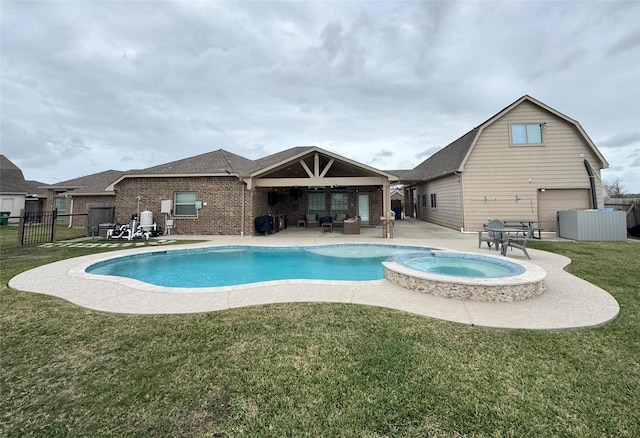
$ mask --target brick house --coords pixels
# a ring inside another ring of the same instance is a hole
[[[381,224],[385,215],[383,205],[390,205],[390,184],[397,180],[395,176],[317,147],[293,147],[292,148],[257,160],[251,160],[221,149],[200,155],[140,170],[126,172],[106,188],[115,193],[116,219],[119,223],[129,222],[132,215],[151,210],[155,222],[165,229],[167,219],[173,221],[172,233],[191,235],[254,235],[254,218],[270,214],[293,226],[308,214],[334,218],[339,214],[345,214],[349,217],[361,216],[363,226],[375,226]],[[162,212],[163,201],[170,201],[170,211]]]
[[[68,222],[73,228],[86,228],[89,236],[92,232],[92,228],[98,223],[89,223],[90,219],[88,215],[82,215],[93,209],[101,208],[112,212],[95,221],[100,222],[109,222],[113,220],[113,210],[115,206],[115,192],[106,188],[125,172],[115,170],[106,171],[80,177],[47,186],[47,197],[45,209],[49,210],[58,209],[59,221]]]

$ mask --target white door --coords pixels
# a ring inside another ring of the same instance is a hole
[[[358,214],[360,217],[362,222],[369,222],[369,194],[358,194]]]

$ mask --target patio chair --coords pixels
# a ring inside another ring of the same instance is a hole
[[[346,219],[343,224],[343,233],[346,234],[360,234],[360,227],[361,221],[360,217],[356,217],[358,218],[350,219]]]
[[[342,227],[346,218],[346,214],[342,213],[338,213],[340,214],[336,214],[334,221],[333,219],[333,224],[336,226],[340,226]]]
[[[319,226],[319,222],[318,219],[317,214],[306,214],[306,227],[317,226]]]
[[[506,256],[507,248],[517,248],[522,250],[529,260],[531,259],[526,249],[528,242],[532,237],[534,229],[532,224],[527,230],[526,234],[524,237],[516,235],[508,235],[505,240],[502,244],[502,248],[501,252],[503,256]]]
[[[488,247],[491,248],[492,244],[500,245],[501,233],[493,231],[487,230],[479,230],[478,233],[478,244],[480,249],[482,242],[487,242]],[[504,228],[504,222],[500,220],[496,219],[491,219],[486,226],[488,228]]]

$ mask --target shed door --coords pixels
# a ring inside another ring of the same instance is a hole
[[[558,211],[574,209],[587,209],[591,208],[590,201],[589,189],[548,189],[545,191],[538,191],[538,226],[545,231],[556,231],[556,216]]]

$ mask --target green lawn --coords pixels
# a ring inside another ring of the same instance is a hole
[[[44,263],[97,251],[85,248],[17,248],[5,241],[6,230],[0,230],[2,253],[0,305],[1,354],[0,359],[0,436],[274,436],[343,436],[348,437],[421,436],[640,437],[640,243],[535,242],[535,247],[568,255],[573,261],[568,270],[610,291],[621,304],[621,315],[602,328],[571,332],[497,331],[478,329],[381,308],[338,304],[282,304],[194,315],[142,316],[108,314],[82,309],[55,298],[13,291],[6,286],[9,279],[19,272]]]

